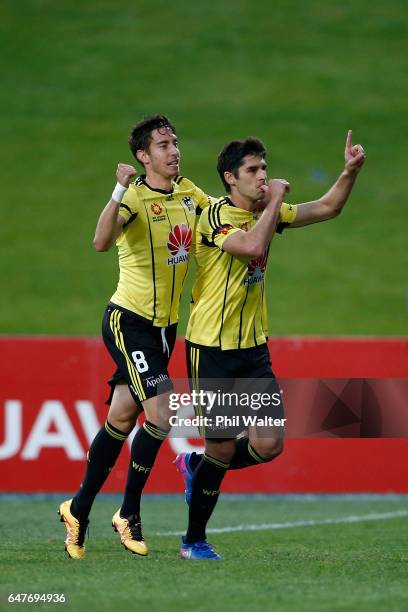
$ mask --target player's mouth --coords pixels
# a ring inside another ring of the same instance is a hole
[[[179,165],[179,159],[175,160],[174,160],[168,164],[171,167],[178,167]]]

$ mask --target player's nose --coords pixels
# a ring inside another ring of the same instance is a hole
[[[171,155],[175,157],[179,158],[179,150],[177,146],[173,144],[170,150]]]

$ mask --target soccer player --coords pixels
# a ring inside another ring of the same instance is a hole
[[[67,530],[65,548],[70,558],[79,559],[85,555],[84,539],[93,502],[108,476],[142,408],[147,419],[134,437],[123,504],[112,519],[112,525],[119,534],[124,547],[134,553],[146,555],[148,551],[142,532],[140,514],[140,498],[160,447],[169,430],[168,392],[172,387],[168,372],[168,365],[175,341],[180,297],[186,275],[196,214],[210,203],[210,199],[188,179],[179,176],[180,153],[175,128],[165,116],[159,115],[145,119],[132,129],[129,140],[131,152],[146,172],[132,183],[137,171],[131,165],[119,164],[117,168],[117,184],[97,223],[94,244],[96,251],[108,251],[116,241],[119,259],[119,282],[104,314],[102,331],[105,344],[118,367],[109,382],[111,390],[107,420],[94,439],[89,450],[87,467],[81,487],[73,499],[62,503],[58,511]]]
[[[290,184],[283,180],[273,180],[267,183],[265,148],[260,140],[251,138],[226,144],[218,159],[218,172],[229,195],[204,210],[198,223],[195,252],[196,266],[196,277],[193,289],[193,304],[186,335],[188,372],[194,387],[201,390],[209,379],[258,379],[263,391],[268,390],[273,393],[278,389],[272,370],[267,346],[264,283],[264,277],[270,243],[276,231],[282,232],[285,227],[291,228],[300,227],[334,218],[341,212],[365,159],[363,146],[352,144],[352,134],[349,130],[346,141],[344,170],[329,191],[317,200],[293,206],[282,202]],[[282,428],[274,425],[266,429],[250,428],[248,435],[221,437],[214,428],[207,429],[204,455],[182,454],[176,460],[176,464],[185,479],[189,513],[188,528],[180,549],[180,557],[186,559],[221,559],[219,555],[206,540],[206,525],[216,505],[223,477],[228,469],[237,469],[270,461],[283,452]],[[278,419],[283,416],[283,407],[280,401],[278,406],[270,409],[270,414]],[[259,213],[259,200],[263,201],[264,211]]]

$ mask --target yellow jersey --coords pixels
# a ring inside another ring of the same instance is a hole
[[[165,327],[177,322],[180,298],[187,271],[197,213],[208,206],[213,200],[189,180],[181,176],[175,179],[170,192],[149,188],[143,176],[137,178],[127,191],[119,208],[119,214],[125,221],[123,229],[116,242],[119,260],[119,279],[116,291],[110,300],[114,303],[129,310],[150,321],[154,326]]]
[[[235,256],[223,251],[223,243],[228,236],[240,230],[247,231],[256,223],[261,213],[248,211],[235,206],[228,197],[224,197],[204,210],[197,225],[194,252],[196,263],[196,275],[192,295],[192,304],[186,337],[192,343],[204,346],[218,347],[224,350],[248,348],[265,343],[267,334],[267,315],[265,293],[265,276],[269,247],[261,257],[254,259],[244,256]],[[296,218],[297,206],[282,203],[280,213],[280,221],[277,228],[279,233]]]

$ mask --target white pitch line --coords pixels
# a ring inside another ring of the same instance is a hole
[[[306,520],[291,522],[263,524],[242,525],[219,528],[209,528],[206,533],[228,533],[239,532],[262,531],[315,526],[322,525],[343,524],[363,522],[367,521],[386,520],[408,516],[408,510],[400,510],[400,511],[381,513],[374,513],[363,515],[355,515],[316,520]],[[153,535],[160,536],[180,536],[185,534],[185,531],[169,531],[167,532],[157,532]]]

